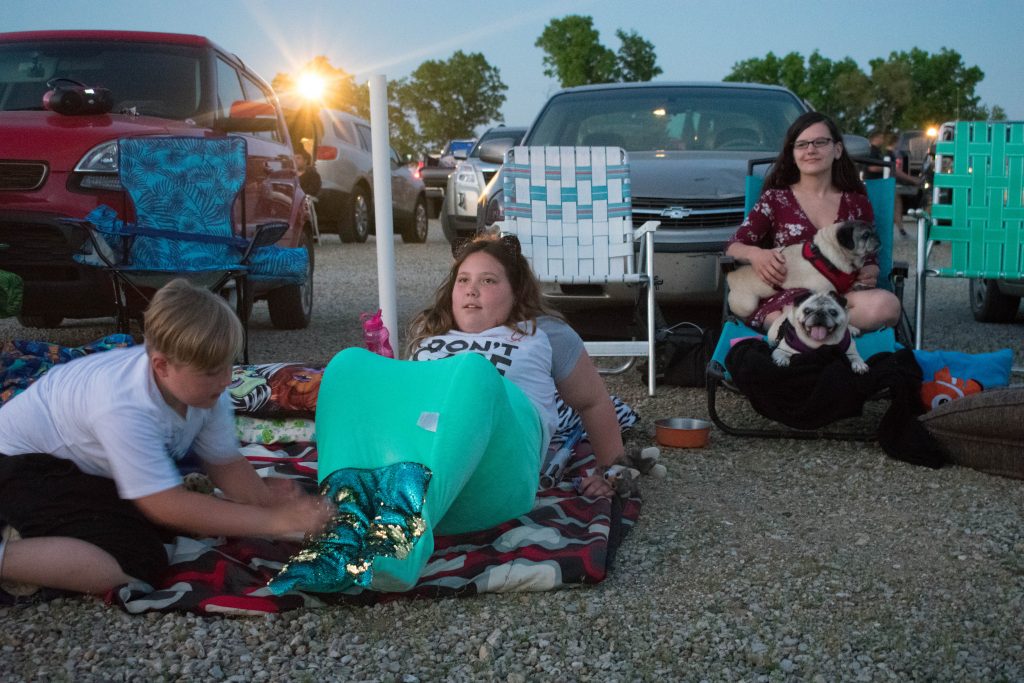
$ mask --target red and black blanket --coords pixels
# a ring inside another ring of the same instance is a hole
[[[172,564],[166,576],[155,586],[133,583],[111,592],[106,599],[132,613],[151,611],[186,611],[201,614],[255,614],[343,603],[368,604],[395,599],[475,595],[479,593],[552,590],[575,584],[600,583],[609,573],[619,543],[638,518],[641,505],[640,497],[591,499],[577,495],[570,482],[576,471],[593,463],[589,444],[583,442],[575,451],[561,485],[539,492],[534,509],[528,514],[481,532],[435,537],[435,550],[414,590],[399,594],[365,592],[357,595],[290,593],[275,597],[265,585],[300,547],[297,543],[252,539],[197,539],[180,537],[168,548]],[[296,477],[308,486],[315,486],[315,448],[308,443],[266,448],[280,456],[277,460],[271,455],[250,456],[263,475]]]

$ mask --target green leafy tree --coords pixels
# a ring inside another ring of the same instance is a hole
[[[886,59],[878,58],[870,61],[870,77],[850,57],[835,62],[814,51],[806,61],[800,53],[792,52],[780,58],[770,51],[764,58],[752,58],[736,63],[724,80],[753,82],[782,85],[808,101],[815,109],[831,115],[844,132],[863,134],[876,127],[886,130],[916,128],[932,123],[955,118],[980,118],[1006,116],[1001,107],[994,105],[990,111],[973,91],[984,75],[977,66],[967,67],[957,52],[944,48],[934,55],[914,47],[910,52],[894,52]]]
[[[588,84],[616,81],[616,54],[600,43],[599,33],[593,26],[593,18],[577,15],[571,15],[560,19],[552,19],[534,44],[546,53],[543,59],[545,75],[558,79],[562,87],[570,87]]]
[[[942,47],[938,53],[932,54],[915,47],[908,52],[892,52],[887,59],[871,59],[872,81],[876,90],[874,113],[878,119],[890,121],[894,128],[913,128],[956,118],[967,119],[1005,118],[1005,112],[997,104],[990,109],[982,104],[974,89],[984,79],[984,73],[978,66],[967,66],[958,52]]]
[[[653,44],[643,38],[633,30],[628,33],[620,29],[615,32],[621,43],[617,56],[616,75],[619,81],[626,82],[632,82],[649,81],[664,72],[656,63],[656,56]]]
[[[503,121],[500,110],[506,98],[507,87],[501,80],[499,70],[488,63],[482,54],[457,51],[446,61],[429,60],[423,63],[406,79],[396,84],[396,100],[402,111],[415,114],[421,140],[435,147],[452,138],[472,137],[476,128],[494,122]]]
[[[626,32],[620,29],[615,32],[621,43],[618,53],[601,44],[599,33],[594,27],[592,16],[569,15],[563,18],[551,20],[534,44],[545,52],[543,60],[545,75],[557,79],[563,88],[589,84],[626,81],[648,81],[663,72],[657,65],[654,46],[634,31]]]

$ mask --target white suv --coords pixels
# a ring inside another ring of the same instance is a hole
[[[492,161],[485,161],[480,158],[481,145],[485,143],[495,143],[501,141],[511,146],[519,144],[527,128],[499,126],[487,131],[480,137],[469,152],[467,158],[459,162],[450,176],[444,196],[444,204],[441,214],[441,224],[445,236],[451,243],[459,237],[473,234],[476,230],[477,204],[487,184],[497,172],[501,165]]]

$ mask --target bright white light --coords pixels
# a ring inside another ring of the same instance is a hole
[[[319,101],[323,97],[326,87],[325,81],[323,77],[317,74],[307,72],[299,75],[296,85],[297,92],[305,99],[315,101]]]

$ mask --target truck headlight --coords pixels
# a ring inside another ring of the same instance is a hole
[[[460,189],[477,190],[479,186],[478,185],[477,177],[474,169],[470,166],[461,163],[456,169],[455,174],[455,186]]]

